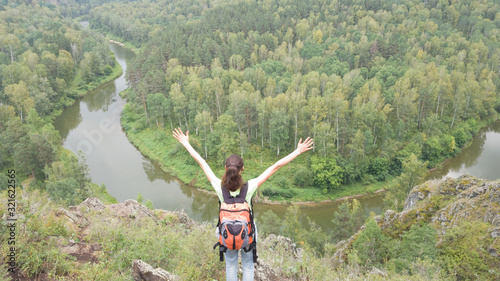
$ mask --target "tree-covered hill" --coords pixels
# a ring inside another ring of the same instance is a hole
[[[297,176],[275,186],[311,186],[328,193],[346,184],[382,181],[405,172],[404,165],[414,153],[421,168],[431,168],[460,152],[480,127],[498,116],[499,102],[500,49],[498,40],[500,23],[499,3],[478,1],[320,1],[170,1],[134,1],[126,4],[109,3],[93,9],[90,18],[91,26],[142,46],[142,51],[126,72],[132,88],[128,95],[130,104],[124,112],[124,127],[134,133],[178,127],[196,132],[198,148],[214,164],[231,153],[245,155],[247,159],[260,159],[262,152],[271,163],[276,159],[268,157],[292,150],[300,137],[310,136],[315,139],[315,153],[299,167],[293,166]],[[149,150],[169,149],[166,142],[150,140]],[[282,190],[277,193],[286,197],[292,193]],[[299,181],[304,177],[313,179],[305,183]]]
[[[43,1],[37,2],[5,1],[0,10],[0,169],[0,190],[7,189],[7,170],[16,171],[19,182],[31,177],[33,185],[47,190],[52,198],[64,200],[68,203],[88,197],[95,192],[101,193],[101,188],[91,183],[84,160],[63,149],[59,134],[54,128],[51,122],[65,108],[71,105],[80,97],[98,85],[120,75],[122,70],[108,46],[104,37],[93,31],[84,28],[76,21],[62,16],[58,6]]]

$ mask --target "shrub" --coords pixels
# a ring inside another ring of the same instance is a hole
[[[453,274],[459,280],[498,280],[499,276],[498,270],[490,270],[500,268],[500,262],[497,258],[490,255],[486,248],[493,242],[493,238],[490,236],[488,231],[489,225],[483,222],[467,222],[467,221],[447,231],[443,238],[443,242],[439,246],[439,252],[444,264],[443,267],[447,270],[449,274]]]
[[[110,65],[106,65],[104,68],[104,74],[106,75],[110,75],[113,71],[112,67]]]
[[[360,234],[356,240],[353,245],[353,249],[357,250],[357,255],[359,259],[361,264],[367,268],[371,268],[373,266],[377,266],[382,264],[386,261],[389,256],[389,247],[391,238],[382,233],[383,232],[372,217],[366,224],[365,230]]]
[[[368,172],[375,177],[377,181],[384,181],[386,178],[388,174],[389,162],[386,158],[380,157],[376,157],[378,158],[374,158],[370,159],[368,167]]]
[[[65,201],[70,205],[78,203],[85,199],[85,192],[79,189],[79,184],[75,179],[71,178],[67,178],[51,183],[49,183],[46,188],[47,191],[51,197],[57,200]]]
[[[436,260],[437,256],[436,244],[437,238],[437,231],[428,224],[415,224],[411,226],[410,230],[403,234],[400,246],[395,248],[396,251],[393,253],[395,268],[397,272],[408,272],[413,274],[413,269],[418,269],[413,266],[421,259],[433,262]]]
[[[312,183],[314,178],[313,179],[314,176],[311,170],[305,167],[302,167],[296,171],[294,178],[294,183],[296,186],[303,187],[311,186]]]
[[[267,187],[263,189],[262,188],[262,193],[264,196],[275,197],[291,198],[296,195],[296,192],[294,190],[290,189],[283,189],[276,187]]]
[[[344,171],[342,167],[338,166],[335,159],[331,158],[326,158],[320,157],[316,156],[311,157],[311,169],[314,175],[314,183],[320,187],[325,188],[330,190],[339,187],[342,183],[344,175]]]

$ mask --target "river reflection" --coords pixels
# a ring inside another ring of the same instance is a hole
[[[108,111],[111,104],[117,101],[115,98],[116,86],[114,82],[112,81],[101,86],[95,90],[88,94],[84,100],[90,112],[103,111]]]
[[[431,172],[427,179],[438,179],[447,176],[455,178],[467,173],[477,177],[492,180],[500,179],[500,121],[497,121],[480,130],[473,140],[470,146],[463,150],[460,154],[446,162],[441,169]]]
[[[82,116],[80,113],[80,104],[81,103],[77,102],[70,107],[65,109],[59,117],[55,119],[53,123],[55,128],[58,130],[62,140],[64,142],[70,131],[77,127],[82,121]]]

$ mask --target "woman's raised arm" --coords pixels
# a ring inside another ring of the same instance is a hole
[[[191,145],[190,146],[189,139],[189,134],[188,130],[185,135],[180,128],[176,128],[173,132],[173,136],[183,145],[200,166],[210,182],[217,178],[207,163]]]
[[[302,144],[302,139],[299,140],[296,150],[295,150],[291,153],[285,157],[276,162],[276,163],[264,171],[260,176],[256,178],[257,183],[257,187],[258,187],[263,184],[266,180],[278,170],[285,165],[291,161],[296,157],[302,153],[311,149],[312,149],[313,140],[308,137]]]

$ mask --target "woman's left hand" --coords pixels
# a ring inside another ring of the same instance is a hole
[[[173,134],[174,138],[176,138],[180,143],[184,145],[189,143],[189,130],[188,132],[187,130],[185,135],[182,130],[180,128],[176,128],[175,130],[174,128]]]
[[[299,151],[300,154],[313,148],[313,139],[312,139],[308,137],[303,143],[302,141],[302,137],[299,141],[296,150]]]

